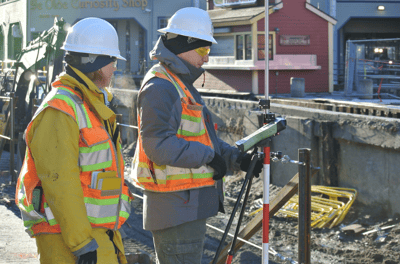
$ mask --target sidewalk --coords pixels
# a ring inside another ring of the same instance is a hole
[[[0,172],[0,264],[21,263],[26,263],[37,264],[39,263],[36,244],[34,239],[30,238],[26,232],[22,222],[19,209],[14,202],[7,204],[3,198],[14,199],[15,185],[9,185],[11,178],[10,174],[2,172]],[[9,153],[3,152],[1,159],[9,159]],[[4,163],[0,161],[0,170],[4,170]]]
[[[34,264],[39,263],[36,245],[34,239],[31,239],[27,233],[25,233],[22,221],[19,216],[15,215],[15,213],[20,213],[14,211],[2,204],[0,204],[0,262],[1,264],[18,263],[30,263]],[[11,207],[16,207],[15,205]]]

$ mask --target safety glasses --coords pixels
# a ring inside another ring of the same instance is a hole
[[[113,67],[116,68],[117,68],[117,58],[114,57],[113,60]]]
[[[194,50],[201,56],[202,57],[203,57],[209,54],[210,52],[210,48],[201,47]]]

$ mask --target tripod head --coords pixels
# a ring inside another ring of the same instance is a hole
[[[259,146],[266,145],[265,140],[275,135],[286,128],[286,120],[283,118],[276,118],[274,113],[269,113],[270,105],[270,99],[259,99],[259,107],[265,111],[262,117],[262,124],[260,121],[260,126],[264,124],[262,127],[246,137],[236,142],[235,143],[239,149],[243,152],[247,152],[251,148],[254,146],[261,145]]]
[[[248,150],[262,141],[275,135],[286,128],[286,120],[283,118],[275,118],[275,120],[265,125],[251,134],[244,138],[239,140],[235,143],[239,149],[243,152],[247,152]]]

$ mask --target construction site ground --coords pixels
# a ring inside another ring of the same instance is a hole
[[[388,218],[382,211],[380,206],[365,206],[356,201],[349,211],[341,225],[333,228],[312,229],[311,236],[311,263],[321,263],[328,264],[341,263],[345,264],[378,263],[392,264],[400,262],[400,220],[398,216]],[[15,194],[15,185],[9,184],[11,178],[8,172],[7,152],[3,152],[0,163],[0,222],[0,264],[17,263],[39,263],[35,242],[25,233],[19,211],[12,200]],[[298,237],[297,219],[273,216],[270,220],[269,247],[279,254],[269,254],[270,263],[297,263],[298,255]],[[143,206],[141,198],[136,198],[133,202],[132,214],[124,227],[127,237],[124,241],[126,253],[136,253],[147,254],[154,260],[154,251],[151,233],[142,229],[142,218]],[[226,186],[226,214],[220,213],[216,216],[208,219],[207,223],[224,231],[244,179],[244,173],[238,173],[229,177]],[[208,227],[205,242],[202,264],[210,263],[213,259],[221,238],[223,234]],[[252,218],[247,215],[259,208],[259,201],[262,196],[262,178],[254,179],[242,225],[245,226]],[[244,245],[234,255],[233,263],[253,264],[261,262],[261,249],[248,245]],[[129,174],[129,170],[133,145],[125,147],[126,173]],[[262,231],[260,229],[249,241],[262,247]],[[271,184],[270,190],[271,201],[282,188]],[[141,197],[141,191],[131,186],[132,192]],[[358,229],[351,229],[344,231],[347,227],[355,224],[359,224]],[[229,233],[234,233],[237,221],[235,220]],[[227,237],[227,242],[231,242],[231,237]],[[371,230],[369,234],[362,234]]]

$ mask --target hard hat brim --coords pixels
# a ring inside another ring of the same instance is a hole
[[[206,35],[193,34],[193,32],[189,32],[184,30],[178,29],[174,28],[176,29],[166,27],[166,28],[159,29],[158,32],[163,33],[173,33],[179,35],[200,39],[211,42],[214,44],[218,44],[216,40],[213,37]]]
[[[116,57],[116,58],[121,60],[126,61],[126,58],[125,58],[120,55],[114,57]]]
[[[90,54],[107,56],[114,57],[121,60],[125,61],[127,60],[118,53],[113,51],[111,55],[108,51],[104,52],[103,52],[99,50],[96,51],[96,48],[89,48],[85,46],[84,47],[82,46],[72,45],[64,44],[61,48],[62,50],[75,52],[80,53],[86,53]]]

